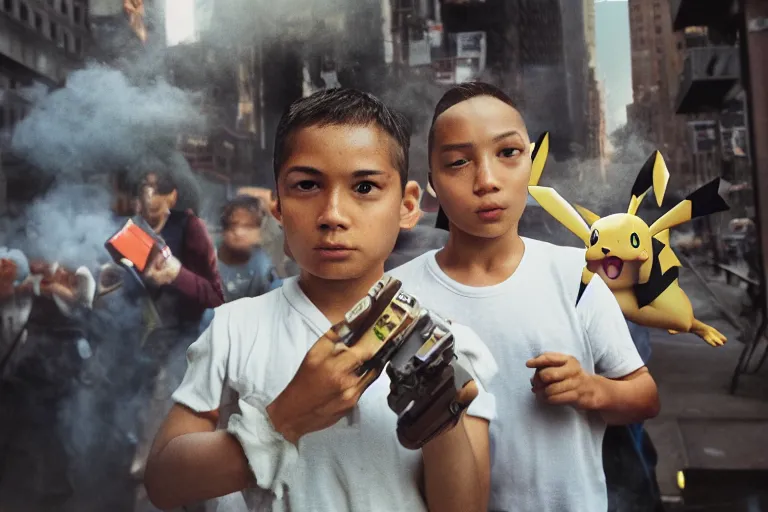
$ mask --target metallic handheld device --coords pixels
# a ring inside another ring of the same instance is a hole
[[[388,406],[398,415],[398,439],[403,446],[410,449],[418,449],[435,436],[456,424],[471,401],[460,403],[457,399],[458,392],[473,380],[470,374],[454,361],[454,339],[447,322],[420,306],[416,298],[403,291],[399,280],[386,276],[370,290],[368,295],[347,313],[345,320],[331,327],[341,343],[351,346],[361,342],[378,344],[379,348],[373,357],[358,369],[358,374],[362,376],[370,372],[380,372],[388,363],[387,372],[391,382]]]

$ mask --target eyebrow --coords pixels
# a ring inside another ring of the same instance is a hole
[[[440,149],[442,152],[446,152],[455,150],[466,149],[473,147],[473,143],[469,142],[464,143],[446,144],[441,146]],[[510,136],[517,135],[521,134],[515,130],[511,130],[493,137],[493,142],[497,142],[506,138]]]
[[[294,172],[307,174],[318,177],[323,176],[323,172],[315,168],[307,166],[293,166],[286,171],[286,175]],[[356,178],[364,177],[385,175],[386,174],[383,170],[364,169],[353,171],[352,176]]]

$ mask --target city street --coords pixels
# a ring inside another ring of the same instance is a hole
[[[736,329],[721,318],[713,300],[698,280],[686,269],[681,269],[681,284],[691,298],[697,318],[714,326],[728,337],[729,341],[723,348],[712,348],[692,334],[674,336],[658,330],[652,331],[653,354],[649,367],[658,384],[662,403],[661,415],[646,424],[659,456],[657,475],[662,494],[672,503],[680,495],[676,475],[678,470],[688,467],[706,469],[768,469],[768,389],[768,367],[764,367],[758,376],[743,376],[735,396],[728,393],[731,377],[743,347]],[[742,292],[714,277],[710,285],[720,299],[736,311]]]

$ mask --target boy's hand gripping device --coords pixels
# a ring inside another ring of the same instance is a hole
[[[418,449],[439,434],[457,424],[463,412],[477,395],[477,388],[471,375],[454,360],[454,339],[447,321],[421,307],[416,298],[401,290],[401,282],[386,275],[345,316],[344,320],[332,327],[340,342],[350,346],[360,343],[375,343],[380,346],[374,356],[357,370],[358,374],[373,381],[388,363],[387,372],[391,382],[388,406],[398,415],[397,432],[400,443],[408,449]]]

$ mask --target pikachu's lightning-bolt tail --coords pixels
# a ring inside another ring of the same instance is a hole
[[[654,236],[666,230],[689,221],[691,219],[715,213],[728,210],[729,206],[727,204],[719,194],[720,178],[717,178],[691,193],[682,201],[656,221],[650,228],[651,235]]]
[[[589,241],[590,231],[589,227],[575,209],[553,189],[548,187],[529,186],[528,190],[531,196],[537,201],[539,205],[563,225],[572,232],[587,246]]]
[[[659,262],[661,266],[661,271],[665,272],[672,267],[681,267],[682,265],[672,249],[670,242],[670,230],[664,230],[656,235],[655,238],[664,244],[665,246],[658,255]]]
[[[661,206],[669,178],[669,173],[662,155],[659,151],[655,151],[648,159],[639,172],[632,189],[630,202],[627,213],[635,215],[649,189],[653,186],[655,196],[658,206]]]
[[[529,186],[536,186],[541,178],[547,159],[549,148],[549,132],[544,132],[534,144],[532,144],[532,150],[531,157],[533,161],[532,163],[531,174],[529,181]]]

